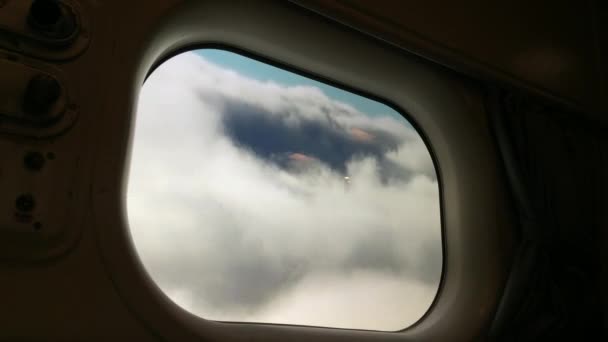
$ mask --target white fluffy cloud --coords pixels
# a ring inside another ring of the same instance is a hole
[[[441,271],[440,217],[438,187],[429,153],[417,133],[399,119],[364,115],[349,105],[332,100],[318,89],[310,87],[290,87],[250,79],[212,64],[194,53],[185,53],[166,62],[151,75],[141,92],[136,124],[128,191],[128,216],[135,246],[148,272],[174,301],[192,312],[209,319],[299,324],[377,330],[399,330],[413,323],[423,315],[435,296]]]

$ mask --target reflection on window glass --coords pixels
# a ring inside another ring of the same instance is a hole
[[[153,72],[141,90],[137,114],[127,197],[128,218],[134,243],[144,265],[154,281],[176,304],[206,319],[393,331],[404,329],[419,319],[431,305],[439,285],[442,258],[438,183],[431,157],[420,136],[399,113],[379,103],[228,51],[200,50],[184,53],[170,59]]]

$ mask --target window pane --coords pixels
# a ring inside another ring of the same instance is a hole
[[[146,269],[157,284],[175,303],[206,319],[393,331],[404,329],[419,319],[431,305],[440,281],[442,257],[438,182],[430,154],[419,135],[399,113],[383,104],[228,51],[206,49],[188,52],[169,59],[151,74],[140,92],[127,197],[129,223],[134,243]]]

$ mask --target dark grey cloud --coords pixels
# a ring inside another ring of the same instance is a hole
[[[315,88],[288,87],[251,80],[217,67],[192,54],[184,54],[166,62],[153,73],[142,90],[135,133],[127,202],[130,225],[135,245],[150,275],[173,300],[195,313],[210,319],[306,324],[371,329],[401,329],[421,316],[434,297],[441,270],[438,189],[430,156],[419,136],[397,117],[369,117],[348,106],[329,99]],[[312,303],[323,305],[325,315],[314,308]]]
[[[258,156],[283,168],[288,169],[293,166],[291,155],[300,154],[313,158],[325,164],[335,171],[343,175],[347,175],[347,164],[354,159],[374,158],[378,164],[378,171],[384,183],[390,179],[403,181],[408,179],[411,172],[386,158],[386,153],[396,151],[405,143],[404,138],[378,128],[361,126],[348,128],[332,119],[327,107],[323,107],[323,117],[314,119],[303,116],[295,109],[288,109],[283,113],[275,114],[261,108],[245,103],[226,99],[224,106],[222,120],[225,134],[241,147],[250,150]],[[368,140],[357,139],[353,132],[362,132],[372,138]]]

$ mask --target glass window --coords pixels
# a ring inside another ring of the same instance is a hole
[[[149,77],[141,91],[136,119],[127,196],[129,225],[137,252],[153,280],[176,304],[208,320],[255,322],[391,331],[402,330],[417,321],[428,310],[436,294],[441,276],[442,258],[439,189],[432,159],[420,136],[400,113],[381,103],[232,52],[206,49],[179,54],[159,66]]]

